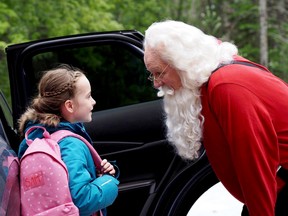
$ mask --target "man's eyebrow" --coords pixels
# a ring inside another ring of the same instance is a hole
[[[148,67],[146,67],[146,70],[150,72],[151,74],[151,70],[152,71],[156,73],[159,73],[161,68],[160,66],[155,64],[156,65],[151,65],[148,70]]]

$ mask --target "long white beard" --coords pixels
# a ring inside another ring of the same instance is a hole
[[[164,109],[166,113],[167,138],[175,148],[178,154],[184,159],[193,160],[199,157],[199,152],[201,145],[202,134],[203,118],[201,114],[202,107],[201,103],[200,94],[200,90],[193,91],[186,88],[181,89],[176,91],[163,87],[159,90],[164,96]]]

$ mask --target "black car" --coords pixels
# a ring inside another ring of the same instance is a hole
[[[143,35],[136,31],[117,31],[111,32],[85,34],[35,41],[8,46],[6,50],[11,92],[12,110],[10,111],[2,94],[1,100],[0,123],[0,136],[17,152],[18,146],[20,142],[16,131],[18,118],[24,111],[30,100],[35,94],[41,71],[49,69],[60,63],[69,64],[84,70],[91,83],[93,97],[97,102],[93,112],[93,121],[85,125],[93,141],[95,148],[102,157],[112,160],[116,160],[121,172],[120,177],[119,195],[113,205],[108,208],[109,215],[173,215],[177,216],[186,215],[195,201],[206,191],[218,181],[210,166],[204,151],[200,158],[196,161],[186,162],[176,155],[173,148],[167,141],[165,135],[165,122],[162,105],[162,99],[156,97],[156,93],[151,84],[147,79],[148,75],[143,60]]]

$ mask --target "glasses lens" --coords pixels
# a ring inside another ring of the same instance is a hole
[[[152,73],[148,72],[151,74],[148,76],[148,80],[153,82],[154,80],[154,75],[153,77]]]

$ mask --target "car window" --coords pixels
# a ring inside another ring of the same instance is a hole
[[[38,83],[39,79],[41,75],[40,71],[46,70],[62,63],[70,64],[85,71],[88,78],[91,84],[93,98],[97,101],[94,111],[102,110],[155,100],[156,98],[155,90],[152,88],[151,83],[147,80],[148,74],[145,67],[141,53],[135,47],[120,43],[106,43],[83,47],[78,47],[55,49],[55,50],[38,54],[32,57],[32,72],[33,70],[35,80],[30,83]],[[36,92],[36,85],[33,91]]]

